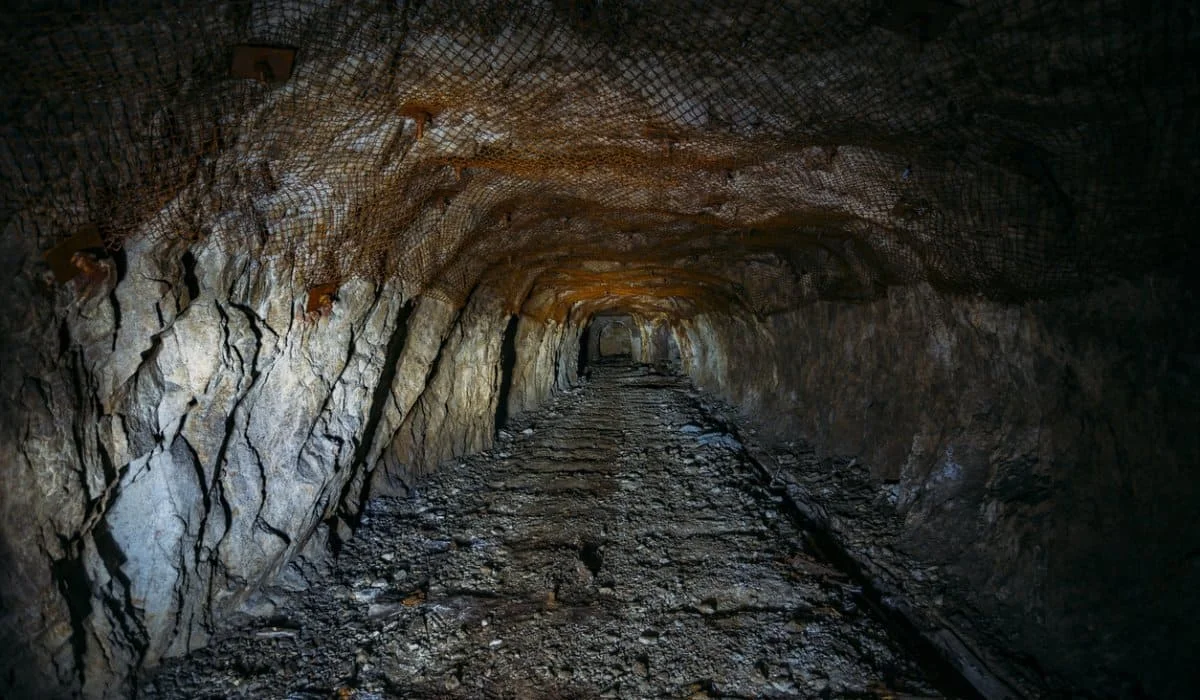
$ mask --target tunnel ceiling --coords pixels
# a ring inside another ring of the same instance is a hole
[[[32,2],[4,11],[3,146],[0,156],[3,221],[45,251],[91,228],[113,249],[143,240],[180,249],[202,239],[290,267],[308,287],[365,277],[460,301],[486,277],[525,302],[527,312],[549,318],[605,308],[679,315],[714,309],[769,313],[819,299],[869,299],[889,285],[926,281],[946,291],[1018,300],[1056,294],[1105,279],[1174,266],[1194,258],[1183,245],[1200,167],[1196,118],[1197,8],[1193,3],[1063,3],[879,1],[707,3],[564,1],[547,2],[349,2],[107,3],[104,10],[57,11]],[[257,78],[236,77],[235,56],[242,45],[295,48],[293,64],[257,64]]]

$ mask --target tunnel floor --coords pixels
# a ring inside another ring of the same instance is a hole
[[[141,697],[366,698],[399,697],[939,697],[914,659],[865,608],[852,580],[806,552],[804,536],[761,482],[740,444],[701,408],[700,395],[686,380],[639,367],[598,366],[585,387],[557,396],[536,413],[519,416],[490,452],[464,459],[423,480],[408,498],[371,501],[359,530],[327,571],[303,576],[294,568],[250,601],[238,624],[187,659],[170,662],[140,684]]]

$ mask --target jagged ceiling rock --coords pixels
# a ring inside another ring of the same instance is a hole
[[[874,298],[885,285],[926,280],[946,289],[1016,299],[1062,292],[1101,276],[1138,274],[1185,251],[1178,238],[1188,219],[1177,204],[1200,168],[1194,149],[1196,87],[1185,68],[1196,55],[1194,7],[1178,2],[1148,11],[1123,2],[1018,6],[1010,2],[823,3],[712,4],[616,2],[309,3],[296,1],[113,9],[67,15],[30,10],[13,14],[4,47],[8,119],[0,168],[7,224],[46,245],[91,221],[112,240],[211,238],[290,265],[308,285],[362,278],[402,281],[407,291],[434,290],[459,303],[489,267],[547,265],[545,283],[593,299],[597,285],[563,272],[581,261],[638,262],[653,271],[605,271],[611,296],[657,307],[664,296],[703,306],[739,304],[765,313],[823,298]],[[295,69],[284,83],[230,78],[230,51],[247,41],[296,47]],[[679,283],[644,284],[646,273]]]

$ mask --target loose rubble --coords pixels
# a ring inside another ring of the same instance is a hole
[[[724,421],[701,409],[701,396],[682,379],[639,368],[600,366],[587,386],[558,396],[501,433],[493,451],[448,464],[412,489],[407,499],[376,499],[367,506],[360,529],[327,571],[295,567],[250,599],[237,625],[186,659],[168,663],[139,684],[142,698],[512,697],[941,697],[921,669],[866,609],[859,589],[848,577],[808,553],[805,534],[786,515],[780,496],[769,489]]]

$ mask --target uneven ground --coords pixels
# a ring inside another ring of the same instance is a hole
[[[356,537],[345,546],[330,572],[291,570],[248,603],[242,624],[184,661],[169,664],[140,686],[143,698],[194,697],[313,698],[335,695],[361,697],[823,697],[939,696],[915,661],[864,608],[856,585],[806,552],[805,538],[751,467],[741,445],[701,408],[700,395],[683,380],[640,369],[597,367],[589,385],[551,400],[541,411],[520,417],[494,450],[434,473],[405,499],[372,502]]]

